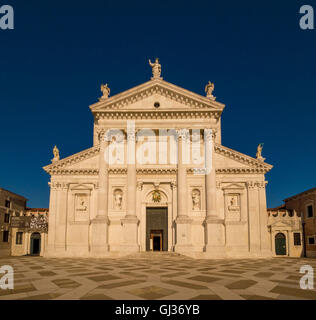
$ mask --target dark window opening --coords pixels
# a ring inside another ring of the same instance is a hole
[[[294,245],[296,246],[300,246],[301,244],[301,234],[299,233],[294,233]]]
[[[3,231],[3,242],[8,242],[9,240],[9,231]]]
[[[9,200],[5,200],[5,207],[10,208],[11,206],[11,201]]]
[[[4,216],[4,223],[9,223],[10,221],[10,214],[6,213]]]
[[[313,206],[311,205],[310,204],[307,208],[307,217],[309,218],[313,217]]]
[[[23,241],[23,232],[17,232],[16,235],[16,243],[17,245],[21,245]]]

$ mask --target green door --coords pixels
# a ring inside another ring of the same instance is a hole
[[[276,255],[286,255],[286,238],[284,234],[282,233],[278,233],[275,237],[275,249]]]

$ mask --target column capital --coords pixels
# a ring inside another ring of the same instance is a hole
[[[137,189],[138,191],[142,191],[143,185],[143,181],[138,181],[137,184]]]
[[[172,189],[176,189],[177,187],[177,185],[176,180],[172,180],[170,184],[170,185]]]
[[[183,129],[176,129],[177,136],[178,140],[180,138],[184,141],[188,141],[190,138],[190,133],[189,129],[185,128],[181,128]]]
[[[256,187],[256,183],[253,181],[247,181],[246,184],[247,188],[250,189],[255,189]]]
[[[212,140],[214,141],[216,137],[217,133],[217,130],[216,129],[206,128],[204,130],[204,134],[205,140],[209,141]]]
[[[129,141],[134,142],[136,137],[136,131],[134,130],[128,129],[130,130],[126,130],[126,135],[127,141]]]

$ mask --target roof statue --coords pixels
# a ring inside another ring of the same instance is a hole
[[[54,159],[53,157],[52,162],[55,162],[60,160],[60,156],[59,151],[56,145],[55,146],[53,150]]]
[[[163,79],[160,77],[161,73],[161,63],[160,65],[159,60],[160,59],[156,58],[154,63],[153,64],[149,58],[149,64],[152,68],[152,73],[153,75],[151,79],[153,80],[156,79]]]
[[[265,161],[265,158],[262,157],[262,151],[264,144],[265,143],[262,143],[258,145],[257,150],[256,156],[257,160],[264,161]]]
[[[101,84],[101,90],[103,94],[101,98],[98,100],[104,100],[108,99],[108,98],[110,94],[110,87],[109,89],[108,84]]]
[[[210,98],[212,100],[216,100],[216,97],[213,96],[213,92],[215,87],[213,82],[212,84],[211,81],[209,81],[205,88],[205,90],[207,98]]]

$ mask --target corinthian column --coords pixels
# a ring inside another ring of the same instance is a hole
[[[132,125],[128,125],[127,134],[127,209],[125,218],[121,220],[122,225],[123,239],[123,243],[121,249],[124,251],[134,252],[138,252],[140,247],[138,243],[138,228],[139,220],[136,214],[136,178],[135,143],[135,127]]]
[[[99,170],[97,202],[97,213],[96,218],[91,221],[91,242],[90,246],[91,256],[105,256],[107,251],[109,251],[108,238],[108,227],[109,223],[108,216],[108,147],[108,139],[107,135],[101,134],[100,141],[99,166]]]
[[[206,170],[205,175],[206,201],[206,216],[204,226],[205,224],[205,250],[211,257],[218,258],[225,257],[226,253],[224,249],[225,243],[225,229],[224,220],[220,218],[220,217],[216,209],[216,178],[215,155],[215,139],[216,131],[209,129],[204,129],[205,157],[205,166]]]
[[[214,156],[215,152],[214,148],[215,132],[211,129],[205,129],[204,133],[205,141],[205,165],[206,171],[205,176],[206,198],[206,218],[212,218],[216,217],[216,176]]]
[[[183,129],[178,131],[178,159],[177,182],[177,217],[175,222],[176,226],[176,237],[175,252],[192,252],[191,235],[191,226],[192,220],[188,216],[188,198],[187,175],[187,169],[185,165],[186,147],[188,147],[190,142],[190,136],[188,130]]]
[[[188,138],[189,140],[189,135],[187,131],[188,130],[179,130],[178,133],[178,159],[177,182],[177,186],[178,184],[177,192],[178,210],[177,217],[180,218],[186,218],[188,214],[187,211],[188,208],[187,203],[187,172],[186,168],[184,164],[184,145],[185,143],[189,143]]]
[[[136,216],[136,171],[135,152],[136,154],[135,145],[135,132],[134,128],[130,128],[127,132],[127,211],[126,218],[135,218]]]
[[[97,218],[107,218],[108,216],[108,165],[109,167],[108,160],[108,140],[106,135],[102,135],[100,143],[99,167],[99,173],[98,182],[99,186],[98,193],[98,207]]]

